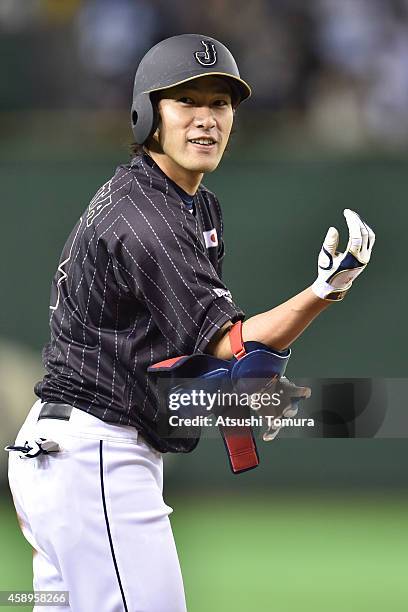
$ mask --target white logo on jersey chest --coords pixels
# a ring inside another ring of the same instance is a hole
[[[203,233],[205,244],[207,248],[213,247],[217,247],[218,245],[218,238],[217,233],[215,228],[212,229],[208,231],[204,231]]]

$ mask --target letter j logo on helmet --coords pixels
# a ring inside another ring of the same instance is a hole
[[[205,49],[205,51],[198,51],[194,54],[197,61],[202,65],[207,66],[214,65],[217,60],[217,55],[215,45],[209,41],[203,40],[201,42]]]

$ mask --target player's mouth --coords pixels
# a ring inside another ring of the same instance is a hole
[[[218,142],[216,140],[210,137],[202,137],[200,138],[187,139],[189,140],[187,141],[194,145],[198,148],[202,150],[212,150]]]

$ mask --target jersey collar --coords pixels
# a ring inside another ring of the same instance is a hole
[[[191,195],[186,192],[178,185],[164,173],[161,169],[155,162],[146,152],[141,155],[142,160],[153,169],[158,172],[161,176],[167,180],[178,194],[188,209],[192,211],[194,208],[194,199],[195,195]]]

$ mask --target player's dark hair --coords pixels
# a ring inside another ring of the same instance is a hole
[[[144,146],[134,142],[129,144],[129,153],[131,158],[138,156],[143,154],[144,150]]]

